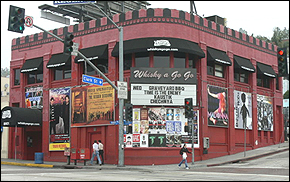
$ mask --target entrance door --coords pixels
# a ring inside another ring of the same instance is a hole
[[[27,153],[26,157],[27,159],[25,160],[34,160],[35,154],[37,152],[42,152],[42,132],[40,131],[27,131],[26,134],[26,149]]]

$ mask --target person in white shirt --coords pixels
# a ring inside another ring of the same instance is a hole
[[[98,160],[98,161],[100,165],[100,167],[102,163],[99,156],[99,146],[96,139],[95,141],[94,139],[93,150],[93,151],[90,165],[93,165],[93,162],[96,155]]]
[[[104,164],[104,160],[103,151],[103,145],[101,141],[102,140],[98,140],[99,149],[99,153],[102,159],[101,158],[102,164]]]

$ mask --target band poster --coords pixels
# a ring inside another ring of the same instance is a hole
[[[228,125],[228,120],[229,122],[228,115],[227,96],[227,89],[225,88],[209,85],[207,86],[208,96],[208,125],[211,126],[220,126],[227,127]]]
[[[30,87],[25,89],[25,102],[26,108],[37,109],[42,109],[43,107],[43,87]]]
[[[257,94],[257,103],[258,117],[258,130],[271,131],[273,131],[273,107],[272,100],[270,97]]]
[[[72,120],[71,125],[72,127],[85,126],[89,126],[103,124],[108,124],[114,120],[114,102],[115,94],[114,90],[111,85],[106,83],[102,86],[98,86],[94,85],[79,87],[72,88],[72,110],[71,114]]]
[[[49,122],[50,120],[49,129],[50,136],[49,142],[50,140],[49,147],[49,151],[64,151],[65,147],[70,147],[70,106],[71,108],[70,101],[70,95],[71,91],[69,87],[65,87],[67,88],[63,88],[51,89],[49,92],[49,99],[50,107]]]
[[[188,147],[192,147],[192,126],[184,116],[184,109],[180,108],[151,107],[153,108],[134,108],[133,111],[132,134],[124,134],[124,141],[127,147],[180,147],[182,143],[188,143]],[[195,147],[199,147],[198,140],[198,111],[193,111],[194,115],[193,122]]]
[[[235,128],[245,129],[252,129],[252,98],[251,93],[244,92],[240,91],[234,90],[234,114],[235,124]]]

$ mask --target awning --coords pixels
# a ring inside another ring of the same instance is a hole
[[[12,127],[17,126],[15,125],[23,127],[24,126],[41,126],[42,122],[42,114],[40,110],[36,109],[20,108],[16,107],[12,107],[6,106],[1,111],[2,115],[1,120],[1,126]]]
[[[249,59],[244,58],[237,56],[234,55],[234,59],[235,63],[234,67],[236,68],[245,70],[251,72],[255,72],[255,68]]]
[[[276,76],[276,74],[272,67],[272,66],[264,64],[257,62],[257,66],[258,74],[260,74],[273,78],[277,77]]]
[[[23,65],[21,69],[21,73],[23,73],[35,71],[40,71],[38,70],[42,71],[43,69],[43,59],[42,57],[38,57],[40,58],[36,58],[27,60],[26,61]]]
[[[204,52],[201,49],[198,45],[198,44],[187,40],[174,38],[160,37],[150,37],[148,38],[144,38],[128,40],[123,42],[123,47],[124,55],[126,54],[137,53],[153,51],[156,52],[170,52],[168,51],[174,52],[189,53],[190,56],[195,55],[200,56],[198,57],[204,58],[205,56]],[[117,57],[119,56],[119,43],[117,43],[114,48],[112,52],[112,56]]]
[[[98,46],[82,49],[79,51],[87,58],[89,59],[87,60],[100,59],[108,59],[108,46],[107,44],[105,45]],[[75,63],[79,63],[85,60],[80,56],[79,55],[74,59]]]
[[[53,55],[52,56],[48,63],[46,67],[49,68],[53,68],[66,65],[69,64],[70,64],[71,59],[71,55],[66,54],[62,53]]]
[[[210,57],[210,59],[211,59],[216,62],[219,63],[221,63],[227,66],[231,66],[232,64],[231,60],[229,58],[225,52],[214,49],[208,47],[207,51]]]

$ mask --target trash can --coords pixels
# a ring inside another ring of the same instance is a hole
[[[43,164],[43,153],[35,153],[35,164]]]

